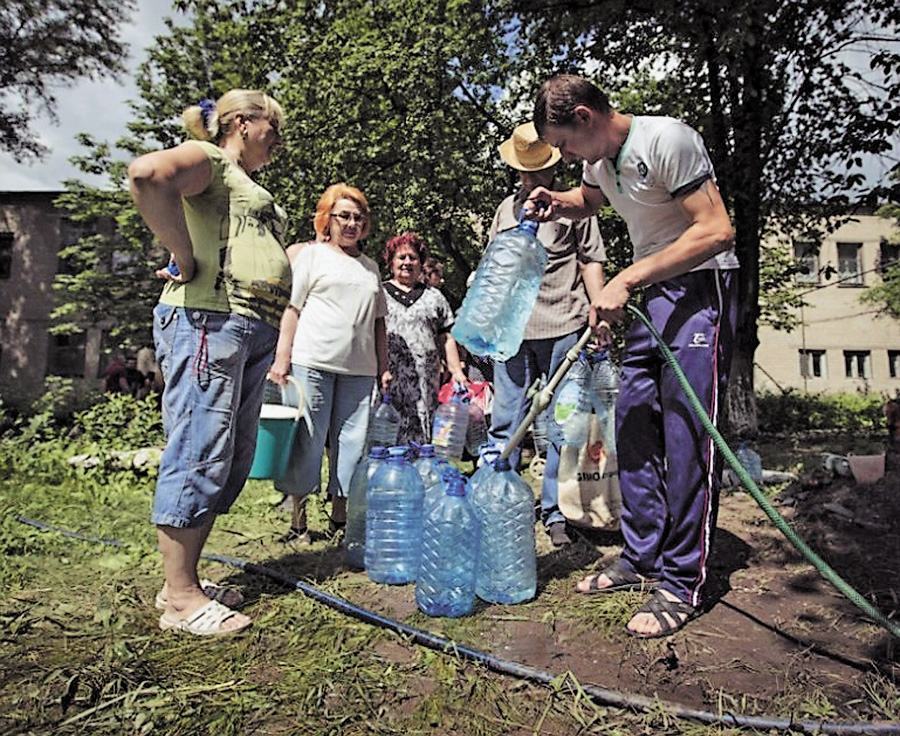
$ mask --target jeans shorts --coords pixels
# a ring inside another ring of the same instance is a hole
[[[273,359],[278,330],[258,320],[239,315],[158,304],[154,310],[154,337],[157,358],[165,383],[162,405],[167,444],[162,455],[151,520],[157,525],[185,528],[202,526],[208,513],[219,514],[228,512],[246,482],[254,455],[266,373]]]

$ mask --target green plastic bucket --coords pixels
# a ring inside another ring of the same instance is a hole
[[[276,480],[285,474],[292,444],[303,409],[303,394],[298,383],[295,383],[300,398],[298,407],[264,403],[261,408],[256,450],[249,475],[250,479],[269,479]]]

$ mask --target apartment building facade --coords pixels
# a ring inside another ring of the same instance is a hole
[[[781,391],[791,389],[814,393],[878,392],[892,396],[900,394],[900,321],[879,313],[876,306],[861,303],[859,297],[880,280],[883,268],[898,260],[900,235],[895,221],[871,215],[858,215],[819,242],[796,241],[790,246],[803,271],[795,276],[806,304],[798,312],[800,324],[789,333],[762,326],[758,329],[760,343],[755,356],[755,386],[757,390]]]
[[[62,193],[57,191],[34,192],[0,192],[0,314],[4,315],[0,328],[0,395],[7,404],[24,404],[41,393],[46,377],[53,375],[72,379],[88,388],[99,387],[101,364],[101,331],[95,329],[79,335],[50,335],[54,275],[66,265],[59,260],[60,248],[77,241],[81,234],[79,225],[71,221],[52,203]]]

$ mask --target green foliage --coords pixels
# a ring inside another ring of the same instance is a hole
[[[765,392],[757,396],[760,430],[770,433],[790,433],[814,430],[828,430],[840,433],[848,433],[877,430],[884,425],[882,408],[887,398],[879,394],[860,393],[856,394],[811,394],[793,390],[778,394]]]
[[[119,29],[134,9],[135,0],[9,0],[0,6],[0,76],[0,148],[10,152],[17,161],[41,157],[48,149],[39,140],[32,126],[39,115],[47,114],[55,121],[55,88],[73,84],[79,78],[95,79],[123,72],[127,46],[120,40]]]
[[[896,319],[900,319],[900,262],[896,262],[882,272],[880,281],[868,289],[860,298],[861,302],[878,306],[883,311]],[[889,204],[880,208],[877,214],[882,217],[894,220],[896,224],[900,225],[900,204]]]
[[[127,394],[107,394],[104,400],[77,414],[75,426],[76,436],[81,443],[94,443],[110,449],[129,449],[164,444],[165,440],[157,395],[152,393],[146,397],[139,399]]]

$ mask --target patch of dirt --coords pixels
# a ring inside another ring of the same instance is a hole
[[[875,624],[819,574],[774,526],[754,499],[741,489],[723,492],[704,614],[670,638],[645,641],[631,639],[622,631],[630,611],[644,600],[639,594],[628,593],[620,624],[600,630],[587,625],[579,607],[597,606],[603,596],[575,597],[574,585],[584,571],[616,558],[619,540],[612,534],[579,534],[574,545],[554,551],[542,531],[539,535],[539,593],[529,606],[500,608],[477,641],[459,642],[505,659],[555,674],[571,671],[579,682],[614,691],[638,694],[703,710],[765,714],[794,711],[803,700],[831,703],[835,720],[880,718],[859,701],[867,683],[877,676],[895,684],[900,680],[900,660],[896,638]],[[890,467],[884,478],[871,485],[859,485],[851,478],[807,474],[783,491],[774,504],[803,540],[851,586],[890,619],[900,621],[900,470]],[[415,612],[412,586],[382,588],[374,598],[368,590],[364,605],[400,618]]]

